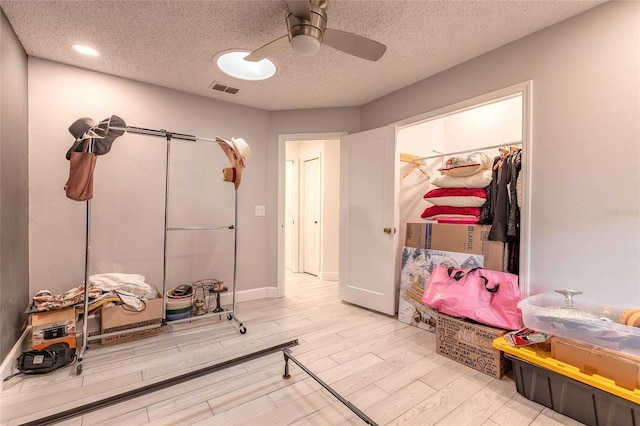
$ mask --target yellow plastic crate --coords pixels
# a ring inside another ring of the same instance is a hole
[[[595,374],[589,375],[581,372],[579,368],[559,361],[552,358],[548,344],[540,344],[528,346],[516,347],[509,345],[503,335],[493,340],[493,346],[504,353],[536,365],[564,376],[625,399],[640,405],[640,389],[630,390],[617,386],[613,380]]]

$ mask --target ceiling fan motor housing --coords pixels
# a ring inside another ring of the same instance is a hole
[[[295,16],[293,13],[289,12],[286,19],[291,47],[296,53],[306,56],[312,56],[318,51],[323,41],[323,37],[327,21],[326,11],[327,1],[323,0],[318,2],[313,1],[310,3],[309,20]]]

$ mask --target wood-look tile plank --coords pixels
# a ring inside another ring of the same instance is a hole
[[[275,377],[280,377],[281,371],[279,365],[271,365],[273,366],[249,373],[232,375],[221,380],[214,378],[214,382],[204,384],[192,389],[186,389],[181,385],[171,394],[166,398],[159,398],[155,401],[147,406],[150,419],[155,420],[170,414],[177,410],[189,409],[188,407],[220,398],[238,395],[243,395],[243,388],[255,387],[257,382],[263,384],[263,380],[271,380]],[[214,413],[225,408],[215,407],[209,403]],[[241,403],[240,398],[236,402]]]
[[[413,363],[422,358],[421,356],[412,352],[406,352],[383,361],[371,367],[351,374],[335,382],[331,383],[332,387],[342,395],[349,395],[354,392],[375,382],[394,374],[397,370]]]
[[[332,398],[322,391],[318,390],[304,397],[296,399],[288,404],[258,413],[254,413],[254,416],[238,422],[234,421],[232,425],[241,425],[254,426],[258,425],[265,426],[276,426],[287,425],[313,413],[329,405],[334,404]]]
[[[551,416],[547,416],[546,414],[542,413],[537,416],[534,421],[530,423],[530,426],[579,426],[583,424],[575,420],[559,414],[554,412]]]
[[[214,413],[228,410],[239,404],[243,404],[259,397],[292,385],[301,380],[307,378],[301,374],[297,374],[289,379],[283,379],[281,370],[278,370],[276,374],[272,374],[259,381],[255,380],[241,387],[233,386],[234,389],[226,392],[218,392],[217,396],[208,400],[208,402]]]
[[[394,419],[419,403],[424,401],[437,391],[422,382],[416,380],[384,399],[373,405],[368,406],[366,411],[367,415],[379,424],[384,425],[390,422]]]
[[[317,381],[309,377],[298,381],[268,394],[268,396],[272,401],[275,406],[279,407],[288,404],[292,401],[303,397],[323,388]]]
[[[481,385],[463,376],[458,378],[429,397],[427,399],[411,408],[390,422],[391,425],[411,425],[428,426],[436,424],[447,415],[456,410],[469,398],[482,389]]]
[[[468,367],[437,354],[431,355],[436,358],[447,361],[437,369],[428,373],[420,379],[422,381],[435,389],[442,389],[457,379],[461,377],[471,369]]]
[[[525,398],[525,397],[515,392],[515,394],[489,418],[495,424],[501,426],[513,426],[528,425],[542,412],[542,407],[538,404]]]
[[[331,355],[332,359],[341,364],[358,357],[389,345],[393,345],[410,335],[422,332],[423,331],[415,327],[406,327],[393,334],[382,336],[375,335],[377,337],[369,339],[358,345],[335,354]]]
[[[512,382],[495,380],[490,382],[487,386],[482,387],[465,401],[458,406],[457,409],[451,412],[441,420],[438,424],[444,426],[449,425],[453,426],[466,425],[477,425],[482,423],[488,419],[513,396],[515,390]]]
[[[374,384],[372,384],[360,389],[349,395],[343,397],[360,410],[366,413],[370,407],[372,407],[390,396],[390,395]]]
[[[553,421],[566,426],[580,426],[584,424],[576,420],[563,415],[550,409],[544,406],[541,413],[538,417],[544,416],[549,418]]]
[[[431,372],[436,370],[448,361],[438,357],[420,356],[420,358],[406,366],[397,369],[397,370],[375,382],[378,387],[390,394],[399,391],[414,381],[418,380]],[[413,351],[406,352],[417,353]]]
[[[211,426],[225,426],[239,424],[255,417],[256,413],[266,412],[274,408],[275,406],[268,396],[262,396],[257,398],[236,406],[225,411],[215,412],[212,417],[196,423],[194,425]]]
[[[88,418],[83,418],[82,426],[107,426],[118,425],[116,426],[124,425],[131,426],[144,425],[148,424],[149,419],[148,418],[146,408],[142,408],[131,412],[126,412],[119,415],[112,416],[111,418],[99,422],[93,423]]]
[[[290,424],[292,426],[317,426],[338,425],[342,426],[346,425],[351,426],[360,426],[364,424],[362,419],[359,417],[340,402],[335,402],[322,408]]]
[[[148,424],[152,426],[165,426],[186,425],[190,425],[202,421],[207,421],[213,417],[213,413],[210,407],[206,402],[199,403],[201,404],[192,405],[185,409],[174,411],[174,412],[150,421]]]
[[[323,381],[331,385],[331,384],[351,375],[356,374],[361,371],[367,370],[384,362],[383,360],[372,354],[368,353],[358,358],[324,371],[320,376]]]
[[[62,421],[56,423],[56,426],[82,426],[82,418],[83,417],[80,416],[70,419]]]

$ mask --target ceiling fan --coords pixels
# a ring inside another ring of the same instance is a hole
[[[287,9],[286,18],[288,34],[265,45],[254,51],[244,58],[246,61],[256,62],[268,57],[290,46],[295,53],[305,56],[311,56],[315,54],[323,43],[343,52],[371,61],[377,61],[386,52],[386,46],[378,42],[359,35],[344,31],[326,28],[327,18],[326,11],[328,4],[328,0],[286,0]]]

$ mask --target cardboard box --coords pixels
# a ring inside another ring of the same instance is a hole
[[[505,359],[504,353],[493,346],[493,340],[506,333],[506,330],[499,329],[470,322],[444,314],[438,312],[436,326],[436,353],[440,354],[498,379],[502,377],[511,367],[511,363]]]
[[[505,271],[505,256],[504,243],[499,241],[491,241],[487,239],[491,226],[485,225],[447,224],[427,223],[406,223],[405,246],[410,247],[431,249],[445,251],[476,254],[484,256],[484,268],[499,271]]]
[[[162,325],[163,307],[163,299],[159,294],[157,299],[150,300],[146,300],[146,307],[143,311],[135,312],[124,309],[122,305],[115,305],[101,308],[101,334],[105,334],[122,331],[121,334],[101,338],[101,343],[104,345],[117,343],[157,334],[163,331]],[[136,329],[148,326],[155,326],[157,327],[141,330]]]
[[[398,320],[404,323],[429,331],[433,332],[435,331],[437,312],[431,308],[412,298],[401,296],[399,299]]]
[[[433,268],[439,265],[446,265],[458,267],[482,267],[484,260],[482,255],[409,247],[404,247],[403,252],[400,279],[400,285],[398,309],[398,319],[402,322],[430,331],[434,331],[436,322],[436,311],[422,303],[421,299]]]
[[[71,348],[76,348],[76,329],[75,308],[72,306],[45,312],[39,312],[31,314],[32,336],[32,343],[33,349],[38,350],[42,349],[53,344],[62,343],[66,344]]]
[[[614,380],[618,386],[631,390],[640,389],[640,356],[636,357],[604,348],[569,339],[554,337],[551,340],[551,349],[552,357],[557,360],[574,366],[580,369],[581,372],[591,375],[596,374],[600,376]]]

